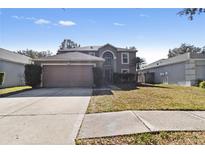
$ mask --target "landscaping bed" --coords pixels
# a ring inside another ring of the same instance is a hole
[[[148,133],[136,134],[130,135],[126,135],[110,137],[95,138],[85,139],[76,139],[76,144],[81,145],[89,144],[94,145],[118,145],[122,144],[135,145],[169,145],[167,144],[176,145],[186,145],[205,144],[205,133],[204,131],[202,132],[162,132]]]
[[[28,90],[31,90],[33,88],[29,86],[16,86],[18,87],[14,87],[4,88],[0,89],[0,97],[4,97],[14,94]]]
[[[108,94],[96,95],[92,96],[86,113],[110,112],[129,110],[205,110],[205,90],[201,88],[195,87],[187,87],[175,85],[167,85],[159,84],[157,85],[145,85],[139,86],[135,88],[132,87],[131,89],[124,88],[120,90],[113,90]]]

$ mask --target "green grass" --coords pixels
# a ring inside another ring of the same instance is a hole
[[[205,132],[157,132],[153,133],[146,133],[138,134],[126,135],[110,137],[93,138],[87,139],[76,139],[76,144],[81,145],[87,144],[96,145],[118,145],[122,144],[135,145],[169,145],[167,144],[176,145],[182,145],[201,144],[205,144]]]
[[[0,89],[0,95],[2,95],[11,93],[20,91],[25,90],[33,88],[29,86],[18,86],[16,87],[12,87]]]
[[[205,90],[201,88],[195,87],[188,87],[173,85],[156,85],[152,86],[145,87],[143,86],[133,90],[113,90],[112,93],[114,94],[109,94],[93,96],[90,101],[89,106],[86,113],[108,112],[128,110],[205,110]]]

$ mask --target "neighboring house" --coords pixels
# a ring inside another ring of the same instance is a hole
[[[149,74],[154,74],[154,83],[160,83],[175,84],[191,86],[192,85],[196,85],[198,80],[205,80],[205,54],[195,53],[186,53],[175,57],[166,59],[162,59],[160,60],[145,66],[140,70],[137,72],[144,74],[151,73]]]
[[[0,48],[0,72],[4,72],[4,78],[3,85],[0,87],[7,87],[16,86],[25,85],[24,74],[24,65],[27,64],[31,63],[31,58],[27,57],[11,51]]]
[[[136,74],[136,66],[132,62],[136,55],[137,50],[133,49],[119,48],[113,46],[113,45],[108,44],[101,46],[91,46],[71,48],[71,49],[64,48],[58,51],[57,55],[51,56],[45,58],[34,60],[35,63],[41,65],[43,69],[42,78],[42,87],[68,87],[72,86],[85,87],[89,87],[93,86],[93,67],[100,67],[103,71],[103,77],[106,83],[113,83],[113,73],[131,73]]]

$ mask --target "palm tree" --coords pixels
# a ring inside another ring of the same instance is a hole
[[[140,69],[141,65],[146,63],[145,60],[145,59],[139,57],[135,57],[133,60],[133,65],[135,65],[138,71]]]

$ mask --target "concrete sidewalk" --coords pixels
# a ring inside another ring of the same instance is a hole
[[[158,131],[196,131],[205,130],[205,111],[124,111],[120,112],[110,112],[106,113],[86,114],[84,119],[80,130],[77,138],[88,138],[99,137],[112,136],[129,134],[138,133]]]

